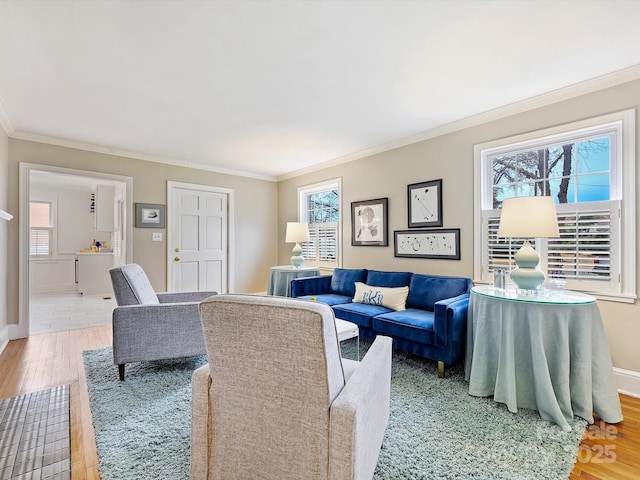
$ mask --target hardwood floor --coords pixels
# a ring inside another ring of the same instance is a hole
[[[72,480],[90,480],[99,479],[98,462],[82,357],[82,351],[110,346],[112,342],[111,325],[88,328],[34,336],[10,342],[0,357],[0,399],[7,398],[63,384],[71,384],[71,442]],[[596,420],[595,424],[588,427],[580,447],[578,459],[569,480],[634,480],[640,478],[640,399],[621,395],[623,413],[626,420],[616,425],[608,425]]]

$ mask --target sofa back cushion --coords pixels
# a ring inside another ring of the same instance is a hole
[[[471,287],[471,281],[469,278],[414,274],[411,280],[407,302],[407,307],[431,311],[434,311],[434,304],[438,301],[445,299],[454,297],[469,292]]]
[[[333,272],[330,287],[330,293],[335,294],[344,295],[349,297],[353,297],[355,293],[355,282],[365,282],[367,277],[367,269],[344,269],[336,268]]]
[[[398,287],[409,286],[412,273],[408,272],[387,272],[383,271],[369,270],[367,274],[367,278],[366,283],[369,285],[383,287]]]

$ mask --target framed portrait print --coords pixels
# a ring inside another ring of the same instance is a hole
[[[135,219],[136,217],[135,226],[138,228],[165,228],[165,205],[157,204],[136,203],[135,206],[136,214]]]
[[[388,221],[387,216],[388,202],[388,198],[380,198],[378,199],[354,202],[351,203],[351,216],[352,230],[351,245],[356,246],[388,246]]]
[[[408,228],[425,227],[439,227],[443,226],[442,211],[442,179],[427,181],[408,185]]]
[[[394,256],[399,257],[420,258],[460,260],[460,229],[438,229],[434,230],[414,230],[394,231]]]

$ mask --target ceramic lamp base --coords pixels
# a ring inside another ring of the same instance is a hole
[[[302,255],[302,247],[298,244],[300,243],[296,243],[292,250],[292,255],[290,259],[291,264],[298,268],[299,268],[303,265],[304,261],[304,257]]]
[[[536,268],[539,262],[539,256],[527,240],[516,254],[515,259],[517,266],[510,274],[511,279],[519,289],[526,290],[535,290],[544,282],[545,278],[544,273]]]

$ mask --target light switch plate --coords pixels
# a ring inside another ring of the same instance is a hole
[[[162,241],[162,232],[153,232],[152,235],[152,241]]]

